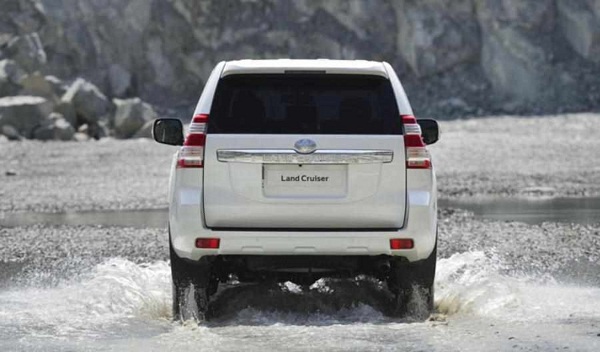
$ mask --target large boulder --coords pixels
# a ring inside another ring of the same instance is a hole
[[[558,18],[559,26],[561,30],[571,45],[579,55],[590,61],[600,62],[600,0],[571,0],[567,1],[557,1]]]
[[[481,64],[484,72],[495,90],[502,96],[524,102],[533,101],[549,91],[552,68],[547,48],[551,46],[551,37],[554,26],[554,11],[553,0],[476,0],[478,20],[481,28],[482,38]]]
[[[55,102],[58,102],[59,96],[56,94],[59,93],[55,90],[55,86],[42,75],[37,72],[28,75],[21,80],[22,89],[19,95],[27,95],[38,96],[43,97]]]
[[[25,76],[25,73],[13,60],[5,59],[0,61],[0,96],[4,96],[13,95],[19,91],[22,83],[22,81]]]
[[[61,101],[55,106],[54,111],[57,113],[61,114],[65,120],[66,120],[74,127],[78,127],[78,125],[77,116],[74,108],[72,104],[68,102]]]
[[[106,97],[96,86],[91,83],[79,78],[74,81],[65,94],[61,98],[61,103],[71,104],[77,114],[84,121],[91,124],[95,124],[102,120],[107,120],[112,108],[111,102]]]
[[[154,120],[149,120],[131,137],[134,138],[153,138],[152,134],[153,130]]]
[[[118,138],[129,138],[135,135],[147,122],[157,118],[157,115],[152,106],[138,98],[124,100],[118,99],[113,100],[116,106],[116,110],[113,122],[115,133]]]
[[[33,132],[33,138],[40,140],[55,140],[68,141],[74,139],[75,129],[71,125],[71,124],[64,119],[63,116],[57,113],[52,113]]]
[[[54,105],[46,99],[41,97],[29,96],[13,96],[9,97],[0,98],[0,127],[6,125],[10,125],[17,129],[20,134],[31,139],[33,129],[40,125],[52,111]]]
[[[0,129],[0,135],[4,136],[5,137],[9,140],[21,140],[22,138],[21,134],[19,132],[14,126],[7,124],[6,125],[2,125]]]
[[[57,97],[62,97],[69,87],[60,79],[58,77],[51,75],[47,75],[46,77],[45,75],[45,80],[51,85],[55,95],[59,96]]]
[[[396,15],[398,28],[397,39],[397,47],[398,53],[418,76],[422,76],[440,72],[462,63],[474,61],[478,58],[480,47],[478,26],[471,0],[446,1],[442,0],[426,0],[422,1],[403,0],[393,2],[396,8]]]

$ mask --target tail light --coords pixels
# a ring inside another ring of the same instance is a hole
[[[404,138],[406,154],[406,164],[408,169],[427,169],[431,168],[431,157],[422,138],[421,129],[414,116],[410,115],[402,115],[402,119],[405,133]]]
[[[198,114],[193,117],[190,127],[183,146],[179,152],[177,166],[179,168],[203,168],[204,150],[206,139],[206,127],[209,115],[205,114]]]

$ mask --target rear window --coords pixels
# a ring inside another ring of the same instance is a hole
[[[253,75],[247,74],[223,77],[218,84],[210,115],[208,133],[255,134],[402,134],[401,121],[390,81],[382,77],[362,75],[289,74]]]

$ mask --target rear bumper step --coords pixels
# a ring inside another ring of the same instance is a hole
[[[257,232],[346,232],[394,232],[401,230],[398,228],[242,228],[220,227],[212,227],[207,229],[217,232],[221,231],[226,232],[236,231]]]

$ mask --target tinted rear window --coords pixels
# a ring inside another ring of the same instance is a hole
[[[272,74],[270,75],[233,75],[221,79],[218,85],[209,119],[208,133],[265,134],[402,134],[401,121],[390,81],[382,77],[361,75],[327,75]]]

